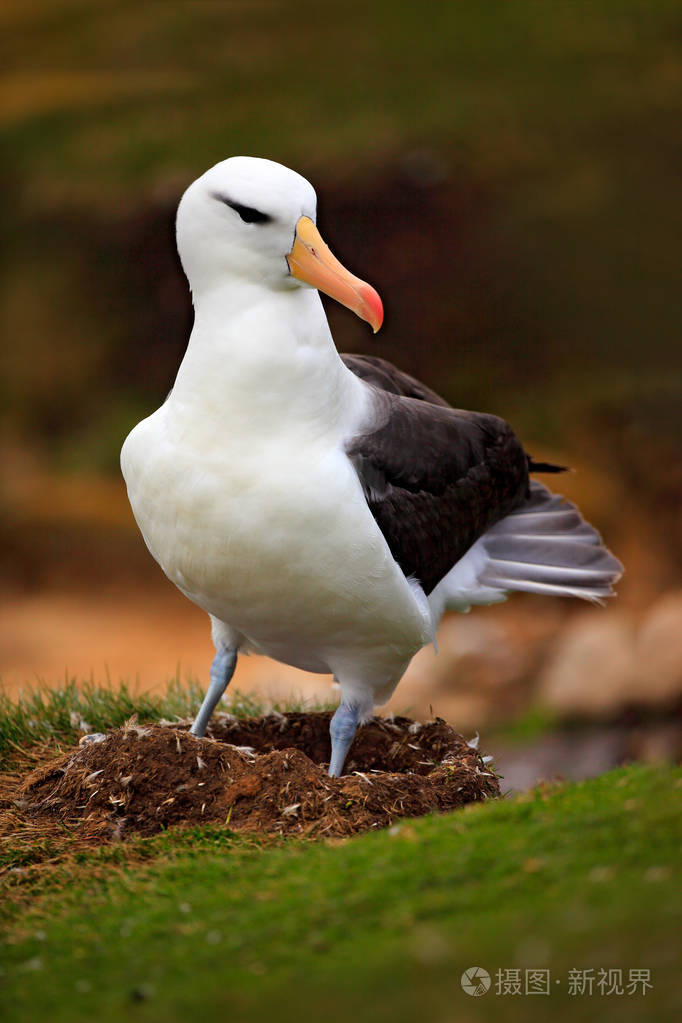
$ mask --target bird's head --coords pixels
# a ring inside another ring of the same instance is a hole
[[[177,241],[181,262],[194,293],[230,277],[280,290],[309,286],[318,289],[348,307],[378,331],[384,318],[381,300],[372,287],[347,271],[328,249],[316,228],[316,194],[309,182],[297,173],[269,160],[246,157],[232,157],[214,166],[194,182],[183,195],[177,213]]]

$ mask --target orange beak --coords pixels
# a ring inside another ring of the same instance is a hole
[[[292,276],[316,288],[348,308],[370,324],[375,334],[383,323],[383,305],[377,292],[368,284],[349,273],[330,251],[310,218],[303,216],[297,222],[294,244],[286,259]]]

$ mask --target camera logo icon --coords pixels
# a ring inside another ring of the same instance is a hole
[[[465,970],[461,978],[461,985],[465,993],[476,998],[483,995],[489,990],[491,984],[490,974],[483,968],[474,966]]]

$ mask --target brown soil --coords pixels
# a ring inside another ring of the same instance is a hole
[[[142,726],[133,721],[97,742],[82,742],[78,749],[36,769],[23,780],[14,796],[14,810],[26,820],[56,821],[100,841],[115,840],[133,832],[148,835],[173,825],[221,822],[233,829],[264,834],[293,834],[316,836],[341,836],[388,825],[398,819],[451,809],[499,795],[499,784],[477,753],[440,718],[422,725],[406,718],[374,719],[358,730],[342,779],[330,779],[325,771],[329,756],[329,713],[294,714],[237,720],[228,715],[217,715],[211,726],[211,737],[198,739],[189,734],[186,723]]]

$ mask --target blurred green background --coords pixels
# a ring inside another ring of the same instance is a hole
[[[682,235],[682,4],[677,0],[364,0],[234,0],[5,0],[0,11],[0,182],[4,201],[0,391],[0,677],[12,696],[37,678],[54,685],[70,676],[162,688],[172,672],[206,681],[212,653],[207,617],[177,592],[149,556],[131,517],[117,463],[122,440],[134,424],[165,400],[187,341],[193,313],[173,242],[174,211],[184,188],[211,165],[234,153],[269,157],[303,172],[318,190],[321,233],[344,264],[378,288],[387,312],[377,338],[345,309],[326,305],[339,349],[380,354],[419,376],[457,406],[494,412],[509,419],[531,453],[576,467],[551,484],[577,501],[628,569],[608,610],[520,594],[503,606],[443,619],[438,650],[417,654],[389,709],[424,719],[438,713],[492,754],[507,788],[526,789],[541,778],[590,776],[628,760],[679,760],[682,753],[682,388],[680,242]],[[652,882],[668,878],[666,831],[673,781],[653,773],[635,790],[607,778],[602,788],[558,794],[556,814],[544,789],[517,806],[496,805],[486,833],[459,822],[455,832],[398,854],[421,868],[408,882],[394,870],[388,844],[369,872],[359,863],[360,845],[328,850],[341,887],[367,874],[367,899],[345,898],[359,924],[376,903],[376,934],[397,927],[423,944],[416,995],[450,1019],[459,973],[439,928],[455,905],[451,936],[469,966],[509,945],[509,962],[586,964],[654,967],[655,985],[675,955],[671,904]],[[233,894],[266,923],[228,958],[178,921],[172,886],[153,884],[165,906],[137,929],[151,902],[136,880],[141,863],[124,864],[101,913],[96,879],[79,860],[77,882],[49,881],[81,902],[67,941],[53,941],[54,903],[32,917],[52,938],[21,917],[23,995],[50,992],[49,971],[104,922],[135,912],[133,944],[100,945],[124,971],[112,983],[121,999],[162,944],[161,963],[191,947],[205,966],[216,955],[241,974],[236,987],[219,968],[215,997],[240,999],[252,946],[298,918],[286,908],[250,897],[231,847],[193,852],[192,872],[214,859],[227,879],[212,901],[226,935],[239,932]],[[376,1014],[406,998],[399,958],[371,934],[376,954],[348,991]],[[329,699],[329,678],[304,681],[269,661],[241,657],[233,688],[283,699],[291,692]],[[63,1014],[82,1003],[84,971],[101,953],[95,940],[73,973],[63,969]],[[75,735],[92,716],[73,685],[52,700]],[[320,897],[303,858],[295,880],[319,932]],[[40,694],[17,711],[37,737],[50,721]],[[93,969],[90,999],[109,1014],[105,970]],[[634,1001],[600,1002],[599,1015],[635,1019]],[[381,998],[362,978],[387,954]],[[588,1018],[560,997],[551,1002],[555,1018]],[[320,962],[345,966],[333,943],[313,948]],[[445,818],[404,830],[405,841],[448,824]],[[434,863],[443,877],[443,901],[427,877]],[[249,849],[244,862],[275,877]],[[645,943],[652,958],[621,958]],[[191,921],[203,927],[200,892]],[[267,940],[252,962],[268,962]],[[29,981],[45,960],[41,985]],[[309,969],[299,989],[309,994]]]
[[[122,439],[135,422],[160,404],[171,384],[191,326],[191,305],[174,247],[173,214],[184,187],[213,163],[233,154],[261,155],[288,164],[310,178],[319,193],[319,223],[330,246],[349,267],[379,288],[387,310],[385,326],[377,338],[342,308],[327,306],[339,349],[379,353],[423,378],[458,406],[497,412],[511,421],[533,454],[564,458],[580,470],[577,495],[628,566],[627,587],[646,578],[646,595],[679,585],[682,406],[680,315],[682,8],[677,0],[601,0],[547,3],[347,2],[83,2],[79,0],[5,0],[2,11],[2,191],[5,202],[0,403],[5,518],[0,530],[7,587],[43,585],[52,559],[61,582],[78,577],[107,576],[128,557],[103,526],[97,542],[64,522],[78,513],[79,491],[59,492],[59,479],[98,479],[106,518]]]

